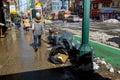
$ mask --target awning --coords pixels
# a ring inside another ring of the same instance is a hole
[[[115,8],[101,8],[100,11],[102,13],[112,13],[117,12],[117,9]]]
[[[108,2],[112,2],[112,0],[93,0],[92,3],[99,3]]]

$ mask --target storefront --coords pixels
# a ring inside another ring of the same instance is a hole
[[[100,19],[101,21],[103,16],[104,16],[104,20],[111,19],[117,19],[118,17],[117,9],[113,8],[103,8],[101,9],[100,10],[100,15],[99,13],[100,17]]]
[[[95,20],[99,20],[100,19],[99,15],[100,11],[100,9],[92,9],[91,12],[91,18]]]
[[[102,8],[100,9],[95,9],[91,10],[91,18],[95,20],[102,20],[104,16],[104,20],[111,19],[118,19],[118,15],[120,14],[117,10],[116,8]]]
[[[104,7],[110,7],[112,3],[112,0],[93,0],[92,3],[92,9],[98,9]]]
[[[4,11],[3,6],[3,1],[0,1],[0,22],[1,24],[5,24],[4,12],[2,11]],[[4,35],[4,28],[5,26],[0,25],[0,37],[4,37],[3,33]]]
[[[0,37],[6,37],[4,35],[7,29],[6,24],[7,18],[8,20],[10,16],[9,13],[9,3],[4,0],[3,0],[1,1],[0,2],[0,23],[4,24],[4,26],[0,26]]]

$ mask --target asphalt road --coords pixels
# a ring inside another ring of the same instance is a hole
[[[93,31],[104,32],[111,35],[116,35],[120,36],[120,25],[119,27],[120,23],[114,24],[111,23],[111,24],[100,22],[90,22],[90,31]],[[74,29],[82,29],[82,22],[67,22],[63,23],[62,21],[58,20],[57,21],[53,21],[53,24],[60,27],[66,27]]]

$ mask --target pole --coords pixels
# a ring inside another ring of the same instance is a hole
[[[32,13],[33,15],[32,11],[34,7],[35,1],[36,0],[32,0],[31,2],[30,11],[31,11],[30,16],[32,22]]]
[[[90,21],[89,17],[90,19],[90,0],[84,0],[83,4],[84,8],[83,20],[82,29],[82,43],[80,49],[80,56],[85,55],[87,52],[89,48],[87,47],[91,47],[89,45],[89,31]],[[90,49],[90,51],[91,51],[91,50]]]
[[[92,56],[93,52],[93,48],[89,45],[89,33],[90,19],[90,0],[83,0],[84,2],[83,1],[84,11],[83,19],[82,30],[82,41],[81,45],[79,49],[78,61],[78,65],[81,66],[82,64],[82,67],[84,64],[84,68],[83,66],[82,68],[83,71],[92,71],[93,69],[93,62],[92,64],[93,61]]]
[[[66,8],[65,5],[65,0],[61,0],[62,2],[62,4],[61,9],[65,9]]]
[[[18,19],[17,16],[17,4],[16,0],[14,0],[16,12],[15,17],[15,24]]]
[[[90,19],[90,0],[84,0],[84,13],[83,24],[82,28],[83,26],[82,31],[82,36],[83,40],[82,38],[82,44],[88,44],[89,40],[89,33]]]

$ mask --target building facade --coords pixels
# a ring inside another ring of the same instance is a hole
[[[103,7],[108,8],[106,7],[110,8],[112,5],[112,0],[94,0],[90,1],[92,2],[91,8],[94,9],[96,9],[105,8]]]
[[[112,8],[117,8],[117,12],[120,13],[120,0],[112,0]],[[120,17],[120,14],[119,15]]]
[[[70,1],[66,0],[64,0],[62,3],[62,0],[52,0],[52,12],[57,12],[61,10],[61,9],[64,9],[61,7],[65,6],[64,7],[65,12],[66,11],[70,10],[69,9],[68,5],[69,7],[68,2]],[[64,4],[64,5],[63,5],[63,4]]]
[[[1,25],[0,28],[0,37],[4,37],[4,35],[7,29],[7,20],[10,19],[9,8],[9,2],[5,0],[1,0],[3,1],[0,1],[0,23],[3,23],[4,24],[3,28]]]
[[[44,13],[45,11],[45,14],[49,14],[48,15],[52,12],[52,0],[46,0],[42,3],[44,3],[43,8]]]
[[[120,0],[112,0],[112,7],[115,8],[120,8]]]
[[[91,18],[97,20],[101,20],[112,19],[110,18],[114,19],[117,18],[117,14],[116,13],[115,14],[116,10],[115,8],[112,8],[112,0],[92,0],[91,3],[92,4],[91,7]],[[104,18],[104,19],[101,18],[105,17]]]

